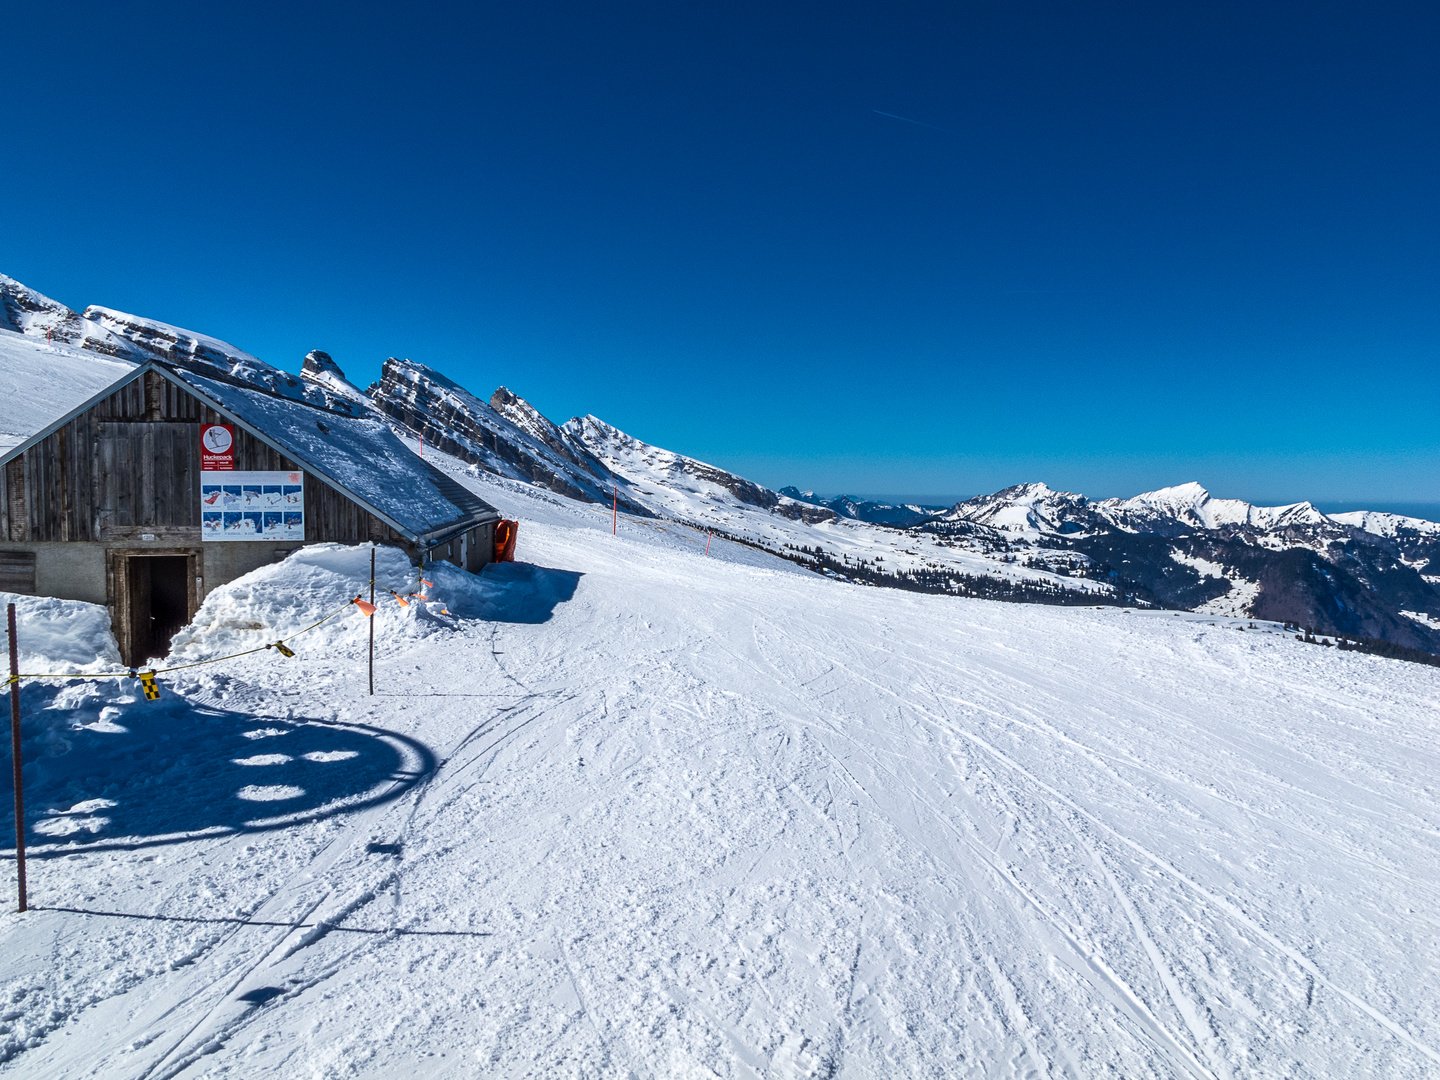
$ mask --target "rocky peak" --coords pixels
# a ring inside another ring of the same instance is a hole
[[[305,396],[315,404],[317,390],[327,407],[361,413],[370,411],[371,405],[370,399],[357,387],[348,381],[339,365],[325,351],[313,350],[306,354],[302,363],[301,378],[307,384]]]
[[[560,429],[528,402],[501,385],[491,396],[489,403],[492,409],[520,429],[561,455],[573,460],[575,456],[575,449],[564,437]]]
[[[590,502],[609,502],[613,478],[593,457],[560,439],[557,447],[541,437],[549,422],[528,404],[501,387],[489,404],[426,365],[391,357],[383,364],[381,381],[370,389],[371,403],[377,411],[424,438],[426,444],[486,471],[539,486],[569,497]],[[653,513],[620,492],[619,505],[627,511],[653,517]]]
[[[305,355],[302,365],[302,374],[312,376],[324,374],[333,375],[344,381],[345,376],[341,368],[334,361],[328,353],[320,350],[312,350]]]

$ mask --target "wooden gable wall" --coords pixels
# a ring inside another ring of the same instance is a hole
[[[200,425],[230,422],[195,396],[153,371],[125,385],[5,465],[0,491],[0,542],[90,541],[123,542],[149,532],[161,540],[198,541],[200,533]],[[306,542],[403,542],[388,525],[308,472],[305,485]],[[302,471],[298,465],[237,426],[234,431],[236,471]]]

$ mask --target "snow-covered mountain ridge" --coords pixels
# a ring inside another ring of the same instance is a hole
[[[1368,511],[1326,515],[1308,501],[1281,506],[1262,507],[1237,499],[1217,499],[1198,482],[1190,482],[1129,497],[1093,501],[1081,494],[1054,491],[1042,483],[1024,484],[961,502],[937,517],[987,524],[1009,532],[1063,535],[1109,527],[1133,533],[1164,534],[1196,530],[1253,529],[1261,532],[1302,528],[1357,528],[1387,537],[1405,531],[1427,534],[1440,533],[1440,523]]]
[[[10,330],[35,340],[43,340],[134,363],[158,359],[206,375],[217,374],[256,385],[277,394],[352,415],[357,413],[351,395],[337,392],[325,383],[295,376],[217,338],[92,304],[81,314],[0,273],[0,329]]]
[[[484,471],[642,519],[668,522],[755,546],[832,577],[905,589],[1056,603],[1102,603],[1215,611],[1274,619],[1440,652],[1440,524],[1371,511],[1326,516],[1308,502],[1271,508],[1215,497],[1194,481],[1122,499],[1096,500],[1031,482],[960,502],[947,509],[881,505],[843,496],[827,500],[791,487],[776,492],[727,470],[644,442],[589,414],[558,425],[504,386],[485,400],[434,369],[410,360],[388,358],[379,381],[361,392],[327,353],[312,350],[297,377],[217,338],[94,305],[79,314],[9,278],[0,277],[0,327],[38,343],[133,362],[154,358],[248,383],[325,408],[386,419],[421,452],[428,446]]]
[[[751,544],[831,576],[874,585],[1052,603],[1106,603],[1193,609],[1272,618],[1440,653],[1440,635],[1429,622],[1440,615],[1440,579],[1425,572],[1440,565],[1440,524],[1376,514],[1327,516],[1308,503],[1273,508],[1213,497],[1196,482],[1122,499],[1093,500],[1041,484],[1020,485],[937,512],[918,507],[891,507],[844,498],[825,501],[791,487],[776,492],[726,470],[644,442],[591,415],[556,424],[503,386],[486,402],[424,366],[391,358],[370,394],[376,409],[477,468],[536,484],[566,496],[603,504],[614,501],[634,515],[670,521]]]
[[[919,507],[891,507],[845,498],[823,501],[791,487],[777,493],[726,470],[644,442],[591,415],[557,425],[507,388],[499,388],[487,403],[423,365],[391,358],[370,394],[376,408],[433,444],[482,470],[521,479],[567,496],[602,504],[613,500],[634,515],[676,522],[754,545],[831,576],[870,584],[1016,600],[1172,607],[1271,618],[1440,653],[1440,635],[1429,622],[1440,615],[1440,579],[1425,572],[1440,565],[1440,524],[1379,514],[1326,516],[1308,503],[1273,508],[1213,497],[1195,482],[1123,499],[1095,500],[1039,484],[1020,485],[934,513]]]

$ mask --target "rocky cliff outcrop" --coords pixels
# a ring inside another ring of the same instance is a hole
[[[620,482],[597,464],[595,472],[550,446],[454,382],[422,364],[390,357],[384,364],[381,379],[368,390],[374,409],[423,438],[426,443],[487,471],[530,483],[569,497],[597,503],[611,503],[613,486]],[[651,516],[651,511],[620,490],[620,502],[627,512]],[[506,407],[515,412],[523,402],[511,395]]]

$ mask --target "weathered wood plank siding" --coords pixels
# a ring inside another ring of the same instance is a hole
[[[306,539],[331,541],[343,543],[380,542],[395,542],[401,538],[384,523],[333,489],[307,476],[305,488]]]
[[[98,463],[94,471],[95,512],[93,530],[96,538],[105,539],[109,529],[142,526],[199,525],[200,450],[197,424],[100,421],[94,424],[93,457]]]
[[[5,466],[0,491],[0,541],[27,542],[128,539],[145,528],[170,537],[179,529],[198,531],[200,523],[200,424],[230,422],[194,396],[152,371],[110,395]],[[393,529],[312,474],[305,475],[306,542],[404,542]],[[234,460],[236,471],[303,471],[298,464],[236,426]]]

